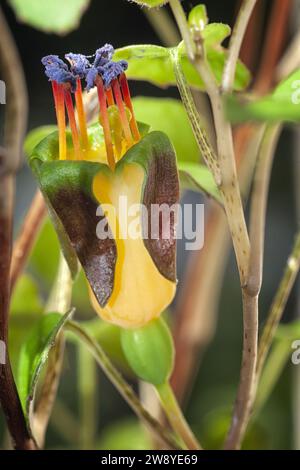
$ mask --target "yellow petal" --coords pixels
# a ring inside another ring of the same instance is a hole
[[[144,178],[144,171],[141,166],[135,163],[128,163],[123,168],[121,172],[113,173],[109,175],[99,174],[95,177],[93,191],[95,196],[101,205],[108,204],[114,209],[105,211],[109,224],[117,245],[117,262],[116,266],[114,288],[111,298],[105,308],[101,308],[94,297],[93,304],[98,314],[105,320],[123,327],[132,328],[142,326],[160,315],[163,310],[169,305],[175,295],[176,285],[160,274],[145,247],[141,234],[134,238],[129,236],[125,238],[126,232],[125,227],[139,226],[141,232],[140,222],[141,218],[141,209],[134,205],[141,204],[142,190]],[[121,206],[126,201],[128,209],[135,210],[130,216]],[[120,204],[121,210],[119,215]]]

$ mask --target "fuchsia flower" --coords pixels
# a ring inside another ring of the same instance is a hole
[[[98,313],[106,320],[124,327],[138,327],[159,316],[172,300],[176,289],[176,258],[175,217],[173,213],[168,221],[160,220],[157,237],[149,238],[152,222],[150,209],[146,217],[141,207],[135,215],[142,229],[137,237],[123,236],[124,226],[129,224],[130,215],[121,210],[120,199],[126,197],[127,208],[142,203],[148,210],[153,205],[166,205],[171,208],[178,201],[179,189],[175,152],[167,136],[160,132],[148,132],[148,127],[137,123],[125,72],[128,65],[126,61],[113,62],[114,48],[107,44],[91,57],[70,53],[65,56],[66,62],[53,54],[42,59],[46,74],[51,82],[55,103],[58,131],[48,137],[37,146],[30,158],[30,163],[37,177],[62,244],[63,250],[74,272],[77,258],[81,264],[91,288],[93,305]],[[82,90],[82,81],[86,82],[86,90],[96,87],[99,104],[99,122],[87,127]],[[98,236],[97,231],[99,220],[106,228],[108,237],[104,238]],[[107,206],[113,207],[114,211],[100,209]],[[68,116],[70,132],[65,123]]]

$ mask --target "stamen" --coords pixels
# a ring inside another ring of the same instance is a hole
[[[65,111],[64,96],[64,92],[63,85],[59,85],[56,81],[52,81],[52,86],[55,104],[57,121],[59,133],[59,160],[66,160],[67,156],[66,131],[66,122]]]
[[[106,99],[106,95],[102,79],[99,75],[96,79],[96,83],[98,95],[99,104],[100,108],[100,123],[103,128],[106,148],[108,164],[113,171],[115,167],[115,163],[114,154],[112,140],[110,128],[109,117],[107,107]]]
[[[106,90],[106,94],[108,106],[113,106],[115,104],[114,99],[113,93],[111,88],[109,88]]]
[[[119,111],[122,125],[125,138],[130,147],[133,145],[133,140],[128,120],[124,104],[122,98],[122,96],[119,83],[117,79],[116,79],[112,81],[112,86],[117,106],[118,106]]]
[[[87,129],[86,120],[86,116],[84,107],[83,102],[82,91],[81,80],[77,78],[77,86],[75,94],[75,98],[78,118],[79,125],[82,143],[82,145],[84,149],[88,149],[89,145]]]
[[[134,109],[132,104],[130,91],[127,79],[125,73],[123,73],[120,77],[119,81],[120,83],[124,101],[127,107],[130,111],[131,112],[131,116],[130,125],[133,136],[136,142],[138,142],[141,138],[134,112]]]
[[[70,90],[70,88],[67,84],[64,88],[64,94],[66,106],[68,114],[70,128],[71,128],[73,144],[75,157],[76,161],[81,159],[81,153],[79,135],[76,122],[74,109],[73,102]]]

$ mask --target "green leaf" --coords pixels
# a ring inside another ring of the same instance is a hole
[[[121,48],[117,50],[114,57],[116,61],[123,59],[129,61],[129,67],[127,73],[129,79],[148,81],[160,87],[176,86],[176,83],[171,56],[171,49],[153,45],[134,45]],[[225,64],[227,52],[220,47],[216,47],[212,46],[217,36],[221,37],[221,31],[218,27],[218,33],[212,33],[213,25],[210,25],[210,32],[207,38],[207,59],[219,84],[221,83],[223,71]],[[183,49],[183,45],[180,45],[182,66],[189,85],[195,88],[205,90],[204,84],[196,69],[189,61]],[[246,67],[239,61],[237,68],[234,90],[241,90],[247,87],[250,79],[250,75]],[[225,34],[223,26],[222,28],[223,34]]]
[[[42,317],[36,326],[32,330],[22,348],[19,361],[18,381],[18,389],[21,403],[29,426],[29,410],[31,401],[33,400],[36,386],[43,367],[47,360],[50,350],[54,346],[57,336],[73,313],[73,309],[63,316],[56,313],[51,313]]]
[[[24,151],[26,156],[29,157],[32,153],[35,147],[45,138],[50,134],[56,131],[57,127],[54,125],[48,125],[46,126],[42,126],[35,129],[28,133],[24,145]]]
[[[15,12],[18,19],[24,23],[48,33],[65,34],[77,28],[83,14],[88,7],[90,2],[89,0],[52,0],[46,3],[40,0],[9,0],[10,3]]]
[[[240,123],[250,121],[260,121],[273,123],[276,122],[300,122],[300,68],[285,80],[281,82],[272,94],[260,99],[254,99],[250,97],[231,95],[227,97],[225,102],[227,110],[227,115],[229,120],[234,123]]]
[[[32,277],[27,274],[23,274],[19,279],[15,287],[12,297],[10,311],[12,315],[32,315],[30,314],[39,315],[43,310],[43,305],[39,293],[38,287],[36,283]]]
[[[225,39],[229,37],[231,33],[231,29],[229,25],[221,23],[209,23],[205,28],[202,33],[203,38],[205,42],[207,48],[209,48],[215,46],[220,46],[223,42]]]
[[[151,130],[164,132],[170,139],[175,148],[178,161],[200,162],[200,158],[199,149],[193,134],[193,132],[183,105],[180,100],[163,98],[138,97],[133,99],[134,108],[137,119],[141,121],[146,122],[150,125]]]
[[[201,192],[214,199],[220,204],[223,204],[221,195],[208,168],[204,165],[191,163],[187,162],[179,162],[178,166],[179,170],[180,180],[182,188],[192,190],[197,192]]]

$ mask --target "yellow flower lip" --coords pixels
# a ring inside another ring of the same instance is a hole
[[[104,307],[100,307],[94,295],[91,296],[94,309],[105,320],[125,328],[135,328],[143,326],[160,315],[172,301],[176,290],[176,283],[168,279],[160,273],[145,245],[141,231],[139,235],[133,238],[129,236],[121,237],[120,232],[124,226],[128,227],[133,219],[142,222],[141,206],[132,217],[129,212],[125,213],[119,207],[123,200],[119,196],[126,197],[128,208],[138,206],[142,198],[142,190],[145,176],[142,167],[135,163],[125,163],[122,173],[97,174],[93,183],[93,193],[101,205],[113,207],[114,211],[105,211],[108,224],[112,231],[116,245],[117,255],[113,289],[112,294],[107,303]]]

